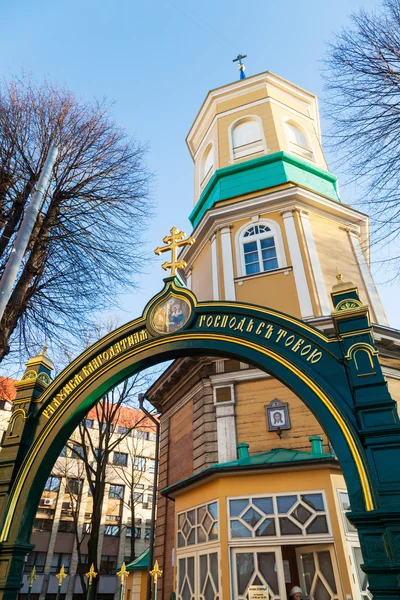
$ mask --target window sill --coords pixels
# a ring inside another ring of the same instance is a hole
[[[240,284],[246,280],[255,279],[260,277],[273,275],[281,273],[288,275],[290,271],[294,269],[290,266],[289,266],[281,268],[272,270],[250,275],[246,275],[234,278],[234,282]]]

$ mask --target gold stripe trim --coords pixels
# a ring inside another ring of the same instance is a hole
[[[359,474],[365,502],[366,510],[370,511],[374,509],[374,503],[371,488],[361,454],[346,422],[338,410],[324,393],[309,377],[304,374],[295,366],[278,354],[255,343],[219,334],[204,334],[199,333],[191,335],[183,334],[173,336],[169,338],[153,339],[144,346],[133,349],[125,355],[119,357],[117,361],[103,365],[103,368],[96,372],[96,379],[119,363],[137,354],[150,349],[155,346],[168,344],[184,340],[209,340],[224,341],[253,349],[277,361],[290,370],[306,384],[320,399],[336,420],[348,444]],[[61,406],[59,411],[55,413],[56,419],[50,421],[44,428],[35,443],[36,448],[32,448],[27,459],[10,500],[9,508],[0,538],[0,543],[7,540],[16,506],[24,483],[35,459],[45,439],[53,427],[58,424],[64,413],[89,385],[94,384],[91,378],[86,384],[75,393]]]

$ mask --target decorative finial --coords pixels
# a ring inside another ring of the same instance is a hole
[[[242,79],[246,78],[245,71],[245,66],[242,62],[242,58],[243,59],[247,57],[247,55],[238,54],[238,55],[234,60],[233,58],[233,62],[239,62],[238,69],[240,73],[240,79]]]
[[[152,576],[154,585],[157,585],[157,581],[158,577],[161,577],[163,572],[159,568],[158,561],[156,560],[152,571],[150,571],[150,575]]]
[[[171,235],[163,237],[163,242],[167,245],[162,247],[158,247],[154,250],[155,254],[160,255],[167,251],[171,251],[171,262],[166,262],[161,265],[164,270],[171,269],[171,276],[176,276],[176,270],[185,268],[187,263],[183,260],[177,260],[177,253],[178,249],[185,246],[194,244],[195,239],[192,237],[185,239],[186,235],[183,231],[179,231],[175,226],[170,231]]]
[[[38,579],[38,575],[36,573],[36,569],[35,565],[34,565],[31,572],[29,576],[28,575],[29,588],[32,588],[34,581]]]
[[[129,574],[129,573],[126,568],[125,563],[126,562],[123,562],[121,568],[121,570],[116,573],[120,581],[121,585],[124,585],[126,577],[127,578]]]
[[[65,578],[67,578],[67,574],[65,572],[64,565],[62,565],[59,573],[55,575],[57,576],[56,577],[59,581],[58,586],[61,587]]]
[[[47,348],[48,348],[46,344],[45,343],[42,347],[42,349],[40,353],[40,355],[41,355],[45,356],[46,354]]]
[[[91,586],[93,581],[93,579],[97,577],[97,573],[96,573],[94,568],[94,564],[92,563],[88,573],[86,573],[86,576],[88,579],[89,586]]]
[[[338,266],[336,264],[336,269],[337,275],[336,273],[336,278],[339,283],[343,280],[343,277],[339,270]]]

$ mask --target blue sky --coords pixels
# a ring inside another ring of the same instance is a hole
[[[0,28],[0,56],[1,74],[6,76],[24,69],[39,79],[45,76],[69,87],[78,95],[88,99],[105,97],[116,102],[112,111],[118,123],[141,141],[149,143],[148,166],[155,174],[153,194],[157,205],[156,215],[146,235],[151,251],[173,225],[190,232],[188,217],[193,203],[193,167],[185,142],[187,132],[208,91],[237,79],[237,70],[232,60],[239,52],[247,53],[246,71],[249,76],[269,69],[322,97],[321,62],[333,33],[349,23],[349,14],[362,6],[372,9],[378,5],[374,1],[340,0],[325,2],[314,0],[275,2],[268,0],[201,0],[155,0],[148,2],[133,0],[35,0],[3,1]],[[160,289],[162,274],[156,258],[139,282],[139,291],[122,298],[124,310],[119,316],[121,323],[139,315],[147,300]],[[391,326],[400,328],[400,319],[395,301],[400,286],[384,284],[379,288]],[[342,198],[350,203],[357,193],[357,186],[346,187],[341,179]],[[378,283],[386,279],[385,273],[378,273]],[[328,124],[323,121],[323,132],[328,133]]]

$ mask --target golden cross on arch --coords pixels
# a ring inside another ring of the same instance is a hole
[[[120,580],[121,585],[124,585],[125,581],[129,574],[128,570],[126,569],[125,562],[123,562],[121,568],[121,570],[116,573],[118,577]]]
[[[97,573],[96,573],[94,568],[94,564],[92,563],[88,573],[86,573],[86,576],[88,579],[89,586],[92,585],[93,580],[96,576],[97,578]]]
[[[67,574],[65,572],[64,565],[62,565],[59,573],[55,575],[57,576],[56,577],[59,581],[58,586],[61,587],[63,583],[63,579],[67,578]]]
[[[157,585],[157,579],[162,576],[162,570],[159,569],[158,561],[156,560],[152,571],[150,571],[150,575],[152,576],[154,585]]]
[[[178,260],[177,255],[178,248],[194,244],[195,240],[192,236],[186,239],[186,235],[183,231],[179,231],[176,227],[172,227],[170,231],[170,235],[164,237],[163,241],[166,246],[158,247],[154,250],[155,254],[160,255],[165,252],[171,251],[171,261],[162,263],[162,268],[165,270],[171,269],[171,276],[176,276],[177,269],[182,269],[186,267],[186,262],[183,260]]]

